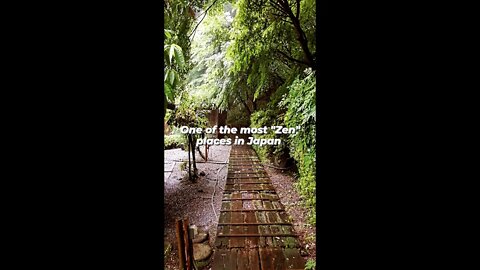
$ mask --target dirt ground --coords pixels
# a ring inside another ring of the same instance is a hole
[[[181,160],[188,160],[187,152],[180,149],[165,150],[164,195],[164,204],[165,212],[164,223],[165,233],[164,237],[165,247],[171,246],[165,255],[165,269],[170,270],[178,269],[178,256],[176,248],[175,231],[175,220],[189,217],[190,225],[194,225],[209,232],[209,241],[212,248],[215,241],[216,231],[222,196],[227,174],[227,164],[199,163],[204,160],[196,154],[198,172],[204,172],[205,176],[201,176],[195,183],[189,182],[187,170],[181,170]],[[287,212],[292,218],[296,233],[301,234],[300,239],[304,248],[303,252],[306,259],[310,258],[315,259],[316,255],[315,248],[315,242],[316,228],[307,223],[307,211],[301,206],[300,197],[293,187],[294,178],[290,173],[268,167],[265,167]],[[230,154],[231,146],[211,146],[208,155],[208,162],[226,163]],[[216,184],[215,193],[212,207],[212,195]],[[202,269],[210,269],[209,265]]]
[[[176,162],[176,160],[188,160],[188,152],[178,149],[165,150],[164,197],[165,246],[171,245],[171,249],[165,256],[165,269],[169,270],[178,269],[178,254],[176,249],[175,230],[175,220],[188,217],[190,225],[195,225],[199,228],[209,232],[209,241],[212,248],[215,240],[218,217],[221,205],[222,196],[227,174],[227,164],[203,163],[199,163],[204,160],[196,154],[197,165],[198,173],[203,172],[206,174],[199,177],[194,184],[188,180],[188,171],[180,169],[182,162]],[[208,153],[208,162],[226,163],[230,154],[231,146],[210,146]],[[212,196],[216,185],[215,195],[212,207]],[[185,166],[188,167],[188,161]]]
[[[287,172],[265,166],[264,167],[270,178],[280,199],[281,203],[285,206],[286,211],[292,219],[295,230],[300,236],[300,240],[303,248],[302,251],[305,260],[311,259],[316,260],[316,227],[311,225],[307,222],[308,218],[308,211],[302,206],[301,197],[295,189],[293,185],[295,180],[291,172]]]

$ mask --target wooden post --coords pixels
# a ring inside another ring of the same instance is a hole
[[[193,244],[189,231],[189,225],[188,218],[184,220],[183,221],[183,229],[184,245],[185,243],[184,250],[185,254],[186,270],[192,270],[194,261],[193,254]]]
[[[184,249],[186,266],[185,270],[190,270],[191,268],[189,255],[188,250],[189,246],[187,245],[189,244],[188,239],[188,223],[185,222],[185,219],[183,223],[183,227],[184,245],[185,243]]]
[[[177,220],[176,223],[176,233],[177,243],[179,258],[179,268],[180,270],[184,270],[185,268],[185,256],[184,252],[185,248],[184,246],[183,229],[183,224],[182,220]]]
[[[193,270],[194,266],[193,247],[192,235],[190,233],[189,227],[188,218],[184,220],[176,220],[176,231],[177,245],[179,257],[179,270]]]
[[[194,269],[194,263],[193,246],[193,240],[194,236],[193,234],[193,230],[190,230],[190,226],[187,226],[187,230],[188,236],[189,247],[188,252],[189,250],[189,255],[191,262],[192,269]],[[188,218],[187,220],[187,225],[188,223]]]

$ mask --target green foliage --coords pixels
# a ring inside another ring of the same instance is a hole
[[[185,161],[181,163],[180,166],[180,170],[182,171],[186,170],[187,166],[187,162]]]
[[[226,109],[229,104],[228,100],[229,96],[228,90],[230,85],[231,78],[227,72],[232,62],[225,57],[227,48],[230,42],[230,31],[232,18],[235,12],[232,8],[230,4],[225,4],[223,8],[216,2],[216,9],[211,9],[197,29],[195,34],[195,38],[192,42],[192,61],[193,67],[187,76],[187,82],[186,87],[191,95],[203,101],[202,107],[207,108],[215,108]]]
[[[304,57],[304,53],[298,40],[297,35],[297,31],[288,15],[278,11],[278,0],[267,1],[257,0],[239,0],[236,5],[238,9],[238,14],[235,18],[232,33],[234,36],[233,42],[228,51],[228,56],[235,60],[232,71],[235,75],[247,70],[248,75],[257,77],[257,80],[250,80],[256,84],[257,96],[261,91],[262,87],[264,87],[272,76],[265,76],[275,74],[281,77],[286,73],[293,72],[300,67],[304,68],[305,64],[299,64]],[[299,18],[301,18],[299,27],[304,31],[307,38],[313,39],[309,44],[310,51],[315,51],[314,43],[315,31],[315,9],[311,10],[308,8],[315,8],[315,1],[311,0],[302,0],[300,6],[301,8]],[[296,5],[291,11],[296,12]],[[249,73],[248,71],[253,64],[253,68]],[[292,59],[301,60],[296,61]]]
[[[315,224],[316,154],[315,119],[315,73],[303,71],[315,61],[316,18],[316,2],[312,0],[300,0],[299,11],[295,1],[290,1],[291,6],[280,0],[240,0],[236,1],[216,0],[165,0],[165,26],[164,69],[165,99],[178,105],[170,120],[176,126],[185,126],[205,127],[207,122],[204,109],[215,109],[228,110],[227,122],[243,126],[259,127],[276,125],[287,127],[301,126],[299,133],[281,135],[270,133],[254,136],[258,138],[280,138],[283,144],[274,146],[268,145],[255,148],[261,159],[280,160],[291,157],[295,160],[299,176],[296,185],[306,205],[310,210],[310,222]],[[205,14],[204,12],[211,4],[215,4]]]
[[[265,139],[273,139],[278,138],[282,140],[282,145],[265,145],[261,146],[253,145],[254,148],[257,153],[262,161],[280,160],[283,155],[288,154],[288,145],[285,143],[288,135],[281,135],[275,134],[270,130],[265,134],[254,134],[254,138]],[[269,127],[273,125],[283,125],[283,119],[282,114],[278,114],[278,111],[272,108],[266,108],[268,109],[258,111],[252,114],[251,119],[251,127],[256,127],[256,128],[265,126]]]
[[[164,3],[164,29],[169,29],[165,33],[165,37],[169,39],[165,40],[165,44],[176,44],[184,50],[185,62],[189,62],[190,41],[189,37],[191,33],[191,29],[196,20],[195,13],[200,11],[200,9],[205,3],[205,1],[198,0],[194,1],[188,0],[166,0]]]
[[[235,106],[229,110],[228,111],[227,116],[227,120],[226,122],[234,126],[245,127],[249,126],[250,124],[250,117],[249,115],[245,113],[245,108],[244,108],[240,106]]]
[[[312,259],[308,259],[307,261],[304,269],[307,270],[315,270],[316,268],[316,261]]]
[[[284,116],[286,111],[285,107],[277,106],[281,101],[283,96],[288,93],[288,85],[292,80],[293,78],[287,80],[284,85],[278,87],[274,93],[270,96],[270,100],[264,108],[253,113],[251,117],[251,127],[261,127],[265,126],[269,127],[273,125],[280,126],[285,126]],[[255,138],[273,139],[278,138],[282,140],[282,145],[267,145],[260,147],[254,145],[255,150],[261,159],[265,161],[273,161],[285,159],[289,154],[288,135],[272,134],[274,133],[260,134],[255,134]]]
[[[164,99],[165,103],[174,103],[176,94],[182,90],[184,77],[189,68],[190,48],[190,37],[192,24],[195,22],[196,14],[205,3],[205,1],[201,0],[189,1],[191,0],[166,0],[164,3],[164,36],[165,40],[164,53]]]
[[[306,78],[302,79],[298,78],[289,86],[289,92],[279,105],[287,109],[284,119],[287,127],[293,127],[300,126],[301,128],[299,132],[289,135],[289,145],[290,153],[297,163],[299,171],[299,180],[296,184],[307,206],[311,210],[310,215],[310,220],[312,224],[316,224],[315,215],[315,209],[316,203],[315,199],[316,179],[316,132],[315,128],[316,120],[316,82],[314,73],[310,73]]]
[[[270,120],[275,118],[275,112],[272,110],[261,110],[256,112],[251,115],[251,127],[259,128],[265,125],[269,126],[271,125]],[[260,147],[256,145],[252,145],[260,159],[264,162],[269,160],[273,154],[275,148],[271,145],[267,145]],[[268,139],[275,137],[270,130],[267,134],[255,134],[253,137],[263,139],[261,138]]]
[[[183,54],[183,51],[181,47],[175,44],[168,44],[164,46],[165,56],[168,60],[168,64],[171,66],[175,65],[180,69],[184,69],[185,67],[185,58]]]
[[[174,93],[172,87],[169,82],[165,83],[164,81],[164,89],[165,99],[166,101],[173,102],[174,98]]]
[[[200,108],[198,103],[189,95],[185,92],[186,93],[182,93],[181,99],[182,101],[175,112],[175,123],[179,126],[187,126],[192,127],[207,128],[208,120],[206,116],[207,111]]]
[[[175,90],[183,79],[183,76],[186,71],[186,67],[185,58],[182,49],[179,45],[171,43],[173,44],[166,44],[164,47],[164,90],[165,98],[167,102],[173,103],[176,91]],[[165,30],[165,36],[171,36],[169,31]]]
[[[164,149],[183,148],[185,148],[185,146],[187,143],[186,136],[184,135],[178,134],[174,134],[172,135],[168,135],[164,137]]]

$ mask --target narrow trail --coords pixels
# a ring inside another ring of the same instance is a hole
[[[230,153],[227,179],[223,195],[215,245],[215,250],[212,265],[212,270],[242,270],[246,269],[257,270],[265,270],[304,269],[306,263],[300,254],[300,243],[286,212],[277,195],[269,177],[263,168],[255,152],[250,146],[242,145],[234,145]]]

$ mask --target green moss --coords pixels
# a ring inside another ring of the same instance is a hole
[[[296,248],[297,244],[297,242],[296,238],[290,237],[286,237],[285,240],[285,244],[286,248]]]

